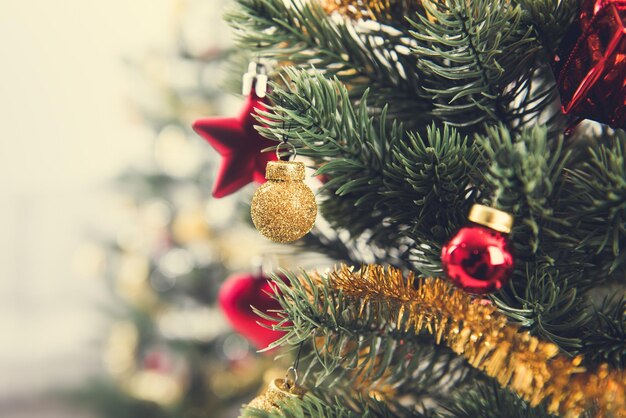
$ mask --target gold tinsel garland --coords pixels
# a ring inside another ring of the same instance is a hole
[[[512,324],[489,303],[472,297],[440,279],[418,279],[411,273],[405,278],[398,269],[376,265],[368,265],[356,271],[344,265],[328,274],[329,285],[343,293],[346,297],[358,299],[361,311],[376,305],[386,307],[378,312],[389,323],[402,332],[427,333],[432,334],[437,344],[444,344],[463,357],[474,367],[497,380],[502,386],[514,391],[534,407],[546,399],[549,413],[558,413],[566,417],[578,417],[586,410],[593,408],[600,417],[626,417],[626,404],[625,397],[626,377],[623,371],[610,369],[604,364],[594,371],[588,371],[581,366],[582,358],[560,354],[557,345],[539,340]],[[312,278],[321,281],[321,276],[313,273]]]

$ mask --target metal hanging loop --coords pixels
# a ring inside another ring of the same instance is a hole
[[[298,374],[296,369],[294,366],[290,366],[285,376],[285,383],[289,388],[294,387],[297,385],[298,378]]]
[[[296,147],[292,144],[288,142],[282,142],[276,146],[276,155],[278,160],[281,160],[283,155],[289,155],[288,162],[292,157],[294,160],[297,154],[297,150]],[[283,154],[282,148],[285,148],[284,152],[287,154]]]

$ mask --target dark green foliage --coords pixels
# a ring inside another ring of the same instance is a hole
[[[532,92],[532,82],[540,47],[530,26],[523,21],[523,9],[506,0],[470,2],[463,0],[451,0],[426,7],[435,18],[434,23],[423,15],[418,15],[412,34],[417,41],[417,46],[413,47],[413,53],[419,58],[418,67],[423,77],[423,88],[435,103],[436,109],[433,114],[454,125],[467,127],[484,122],[498,122],[513,126],[519,125],[525,118],[531,117],[544,108],[553,100],[553,86],[547,86],[542,90]],[[527,104],[513,103],[520,99]]]
[[[594,312],[593,319],[583,334],[583,351],[588,362],[593,363],[607,362],[611,367],[623,369],[626,365],[626,299],[623,297],[606,299],[598,309]]]
[[[526,23],[532,26],[540,43],[546,50],[547,55],[552,55],[560,43],[567,28],[577,14],[581,1],[579,0],[563,0],[559,1],[549,0],[515,0],[511,2],[520,6],[524,12],[523,19]]]
[[[469,418],[550,418],[555,416],[548,414],[544,406],[540,405],[534,408],[531,407],[515,394],[501,388],[495,384],[489,385],[477,385],[454,396],[451,404],[445,406],[446,412],[442,413],[440,417]]]
[[[619,131],[608,145],[600,144],[596,147],[589,150],[588,158],[577,167],[568,171],[567,185],[569,189],[570,198],[568,202],[571,207],[573,231],[579,240],[577,248],[587,248],[597,255],[601,254],[609,258],[609,269],[611,273],[619,268],[626,266],[626,252],[620,250],[626,245],[626,162],[623,149],[626,145],[626,135]]]
[[[550,11],[547,5],[528,0],[521,6],[505,0],[472,2],[452,0],[429,12],[438,19],[434,24],[428,20],[422,6],[415,5],[414,10],[403,14],[402,2],[391,2],[390,12],[374,25],[358,25],[349,20],[332,18],[315,2],[271,0],[238,0],[239,6],[227,14],[227,19],[235,29],[238,45],[259,56],[304,68],[313,65],[327,76],[337,76],[340,81],[349,85],[351,97],[357,100],[367,88],[372,92],[369,112],[377,112],[387,105],[389,117],[401,117],[407,126],[418,127],[434,119],[478,130],[482,121],[495,121],[517,126],[544,112],[556,98],[548,65],[548,57],[542,52],[534,22],[528,20],[532,13],[542,16]],[[570,18],[570,7],[563,6],[554,11],[552,23],[563,31],[567,23],[554,17]]]
[[[393,115],[404,115],[407,119],[412,117],[424,121],[429,119],[430,102],[421,98],[419,94],[419,81],[411,69],[416,67],[417,58],[408,53],[407,35],[400,32],[367,31],[357,33],[350,22],[330,18],[317,2],[300,2],[296,0],[238,0],[238,7],[231,10],[226,17],[235,30],[235,35],[239,46],[245,48],[262,57],[307,68],[313,65],[328,77],[337,76],[342,82],[350,84],[352,97],[360,97],[368,87],[373,93],[373,104],[380,109],[389,102]]]
[[[317,228],[313,228],[313,230],[295,243],[297,247],[303,250],[315,251],[326,255],[335,261],[351,265],[357,264],[361,261],[358,252],[347,243],[341,240],[336,235],[330,236]]]
[[[276,86],[272,96],[275,106],[264,116],[267,127],[259,128],[263,134],[277,140],[288,134],[301,154],[312,158],[320,173],[329,177],[321,192],[321,211],[335,229],[348,231],[352,240],[363,238],[374,248],[387,249],[373,261],[413,267],[426,275],[440,274],[439,254],[442,243],[458,228],[466,223],[466,214],[473,202],[493,195],[493,204],[516,215],[516,225],[512,235],[518,260],[515,278],[495,298],[500,308],[512,318],[542,337],[554,342],[569,352],[577,352],[581,346],[579,329],[590,319],[583,293],[592,285],[593,249],[577,238],[571,227],[582,214],[563,191],[567,185],[571,152],[564,149],[562,138],[550,139],[546,127],[538,126],[512,133],[502,125],[488,128],[471,143],[453,129],[429,127],[423,136],[404,131],[402,125],[367,116],[368,94],[353,105],[345,88],[336,80],[328,80],[315,73],[289,68],[285,70],[286,87]],[[614,170],[599,178],[619,182],[624,177]],[[618,165],[622,162],[616,154],[621,148],[606,157]],[[578,227],[580,231],[589,230],[597,235],[599,229]],[[351,255],[349,261],[365,260]],[[349,253],[344,251],[341,258],[346,259]]]
[[[493,198],[493,204],[515,216],[515,227],[512,236],[517,245],[516,252],[517,257],[526,260],[547,253],[543,240],[558,234],[554,228],[567,227],[564,219],[555,217],[553,208],[559,183],[569,156],[562,152],[562,138],[548,138],[546,128],[539,126],[523,130],[517,134],[512,134],[502,126],[487,129],[487,133],[476,138],[481,145],[486,164],[491,165],[485,175],[485,184]]]
[[[545,340],[552,341],[564,349],[571,352],[576,352],[581,348],[580,330],[589,320],[588,314],[585,310],[586,303],[580,292],[572,285],[567,276],[551,266],[535,266],[533,271],[531,266],[527,265],[527,270],[521,274],[515,276],[507,287],[493,297],[496,304],[505,314]]]
[[[289,399],[280,405],[280,409],[276,409],[269,411],[260,410],[255,408],[244,408],[241,413],[241,418],[301,418],[310,417],[315,418],[319,417],[336,418],[358,418],[359,415],[339,404],[331,405],[323,403],[321,400],[308,396],[302,400],[294,399]],[[373,417],[369,412],[363,416],[368,417]]]

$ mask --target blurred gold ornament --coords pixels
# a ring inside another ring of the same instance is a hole
[[[207,240],[212,236],[208,226],[204,211],[200,208],[184,209],[177,214],[172,223],[172,235],[177,242],[184,244],[188,244],[192,242],[203,241]]]
[[[189,380],[187,367],[182,361],[176,360],[170,370],[161,370],[141,369],[137,356],[140,344],[139,330],[136,325],[129,321],[125,321],[117,324],[113,327],[107,341],[103,360],[108,371],[127,394],[137,399],[153,402],[165,406],[170,406],[180,401],[185,393]]]
[[[249,356],[244,361],[230,362],[214,362],[207,361],[203,371],[203,375],[211,392],[222,399],[230,399],[239,398],[261,387],[265,388],[275,379],[285,375],[284,367],[275,367],[277,363],[282,364],[282,360],[277,360],[271,356]]]
[[[169,406],[175,404],[181,400],[185,392],[186,386],[185,380],[183,376],[150,370],[141,370],[130,376],[124,383],[125,390],[132,396],[137,399],[152,402],[165,406]]]
[[[359,20],[388,21],[401,19],[400,23],[405,23],[405,16],[412,16],[416,13],[425,14],[431,21],[435,21],[434,17],[428,12],[427,6],[433,7],[433,3],[436,3],[442,0],[336,0],[321,0],[321,5],[328,14],[334,13],[338,13],[350,19]]]
[[[157,298],[149,284],[150,261],[146,255],[128,252],[120,255],[118,270],[115,284],[117,293],[131,303],[145,310],[153,309],[158,302]]]
[[[103,356],[104,364],[111,375],[117,378],[120,378],[128,375],[134,371],[136,366],[135,354],[139,341],[139,333],[136,326],[131,322],[121,322],[114,325],[107,340]]]
[[[565,417],[577,417],[593,406],[598,412],[598,416],[626,416],[626,376],[622,370],[609,370],[608,365],[601,365],[596,371],[588,371],[581,365],[582,357],[570,357],[560,353],[557,346],[532,336],[517,325],[508,323],[507,318],[496,310],[495,305],[483,303],[441,279],[419,279],[412,272],[405,278],[398,269],[376,265],[368,265],[356,271],[344,265],[327,275],[330,285],[358,304],[360,311],[371,310],[397,332],[408,333],[431,333],[437,344],[444,344],[467,360],[469,364],[497,380],[502,386],[514,391],[534,407],[546,400],[549,413],[558,413]],[[322,277],[318,274],[312,274],[314,282],[322,283]]]
[[[230,270],[244,270],[250,268],[250,258],[263,253],[263,245],[265,240],[261,239],[258,233],[252,229],[244,225],[235,226],[229,227],[227,233],[220,234],[219,239],[214,240],[214,250],[222,263]],[[245,247],[246,251],[240,249]]]
[[[274,379],[270,384],[266,391],[255,398],[245,407],[248,408],[254,408],[269,412],[273,410],[279,409],[281,403],[290,398],[301,398],[305,395],[306,390],[294,384],[289,382],[285,379]]]
[[[317,212],[317,207],[314,194],[308,186],[304,184],[305,170],[304,164],[299,162],[271,161],[267,163],[266,174],[267,182],[260,186],[254,195],[251,205],[251,213],[254,224],[261,234],[273,241],[283,243],[294,241],[304,236],[312,229]]]

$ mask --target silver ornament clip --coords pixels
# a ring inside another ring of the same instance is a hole
[[[243,75],[242,94],[247,97],[254,89],[255,95],[260,98],[264,98],[266,96],[268,81],[267,70],[264,64],[252,61],[248,67],[248,71]]]

